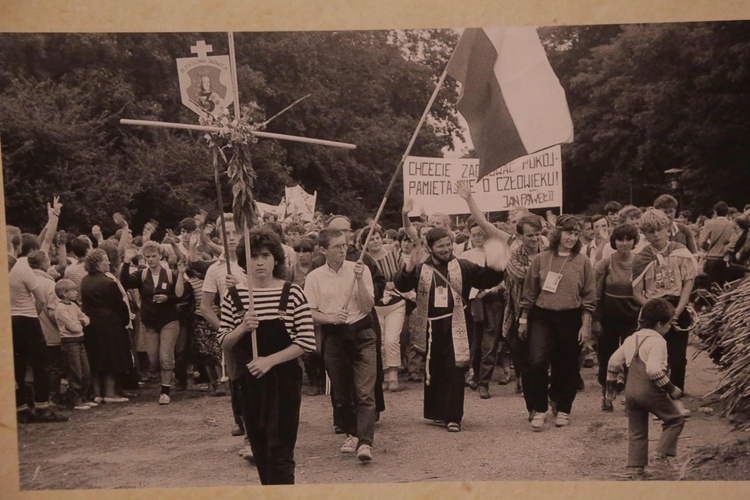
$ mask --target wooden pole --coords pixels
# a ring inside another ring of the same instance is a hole
[[[241,119],[241,108],[240,104],[237,74],[237,70],[233,32],[228,32],[228,41],[230,64],[231,75],[233,87],[234,100],[235,122],[239,123]]]
[[[223,199],[220,182],[220,178],[218,162],[218,155],[215,145],[212,149],[212,154],[214,173],[215,182],[217,193],[217,199],[220,215],[220,224],[222,236],[222,240],[224,249],[224,254],[226,261],[227,273],[231,274],[230,258],[224,213]]]
[[[255,314],[253,292],[251,247],[249,234],[251,221],[248,220],[247,216],[251,210],[243,211],[246,217],[243,217],[243,235],[245,247],[245,257],[248,293],[249,295],[248,314]],[[236,62],[235,53],[233,32],[228,32],[228,41],[230,57],[230,68],[233,85],[234,97],[235,122],[239,123],[241,116],[241,110],[237,80]],[[257,334],[257,330],[252,330],[251,334],[252,354],[254,359],[258,359]]]
[[[284,140],[325,146],[336,147],[347,149],[357,149],[355,144],[296,136],[252,130],[248,132],[256,137]],[[119,123],[127,125],[146,126],[154,127],[169,128],[224,133],[229,130],[226,128],[168,122],[161,122],[145,120],[121,119]]]

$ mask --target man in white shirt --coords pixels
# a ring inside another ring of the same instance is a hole
[[[23,252],[9,273],[10,301],[14,362],[14,370],[16,385],[16,410],[19,423],[36,422],[64,422],[69,419],[49,407],[50,379],[50,369],[46,343],[36,307],[36,302],[44,303],[43,291],[35,274],[28,264],[27,254],[39,249],[38,241],[33,235],[25,234],[21,236]],[[34,379],[33,388],[34,409],[29,408],[27,402],[28,398],[25,379],[26,371],[28,365],[32,366]]]
[[[321,326],[323,350],[326,366],[331,382],[336,407],[335,411],[347,437],[341,449],[343,453],[356,453],[361,462],[371,461],[376,415],[375,394],[377,345],[370,312],[374,305],[374,288],[370,270],[361,262],[351,262],[346,260],[348,246],[346,236],[339,229],[325,229],[319,235],[319,243],[326,258],[326,264],[313,270],[308,274],[305,285],[305,294],[311,307],[314,321]]]

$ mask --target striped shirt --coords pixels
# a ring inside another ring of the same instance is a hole
[[[396,274],[401,268],[403,264],[400,254],[394,251],[392,251],[385,254],[385,256],[378,260],[374,259],[379,270],[385,277],[386,282],[392,282]],[[376,306],[392,305],[404,299],[399,295],[385,290],[382,300],[376,302]]]
[[[303,291],[298,285],[292,284],[289,297],[287,308],[283,317],[286,329],[293,343],[299,346],[306,352],[316,351],[313,321],[310,307]],[[261,322],[279,318],[278,310],[283,287],[276,287],[272,288],[254,288],[253,295],[255,312]],[[223,343],[225,336],[235,329],[243,322],[245,313],[238,311],[228,289],[224,295],[221,305],[220,328],[218,335],[219,344]],[[248,289],[241,283],[236,287],[245,311],[249,308],[249,296]]]

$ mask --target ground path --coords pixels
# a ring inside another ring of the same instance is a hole
[[[601,413],[596,368],[582,370],[587,388],[578,394],[568,428],[547,427],[542,433],[530,432],[522,397],[514,393],[515,385],[491,384],[492,399],[484,400],[467,388],[463,431],[453,434],[422,419],[422,385],[407,382],[407,391],[386,395],[387,408],[376,428],[373,463],[363,466],[352,456],[338,453],[343,437],[333,433],[329,398],[303,396],[301,421],[296,452],[298,483],[348,483],[434,481],[557,480],[615,480],[623,473],[627,446],[627,421],[622,404],[617,400],[614,414]],[[243,439],[231,436],[232,419],[228,397],[210,398],[196,389],[176,394],[170,406],[158,406],[155,386],[144,388],[136,398],[123,405],[104,405],[89,411],[72,413],[68,424],[25,424],[18,429],[21,489],[126,488],[150,487],[233,486],[259,483],[255,469],[237,455]],[[710,361],[703,354],[689,361],[686,405],[694,411],[680,441],[678,463],[698,446],[721,443],[743,434],[735,431],[715,412],[710,415],[695,411],[706,403],[698,398],[716,389],[719,377]],[[651,439],[659,438],[659,423],[651,422]]]

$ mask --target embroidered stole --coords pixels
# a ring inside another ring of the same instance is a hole
[[[448,262],[448,278],[450,282],[448,288],[454,301],[451,322],[452,342],[454,348],[456,367],[467,367],[470,360],[468,334],[464,310],[463,296],[455,290],[462,290],[462,274],[458,259],[454,259]],[[417,306],[412,316],[413,320],[411,332],[414,336],[413,341],[416,347],[423,351],[427,350],[429,355],[429,348],[425,349],[427,341],[426,335],[429,328],[431,332],[431,321],[438,318],[428,318],[430,289],[432,288],[435,269],[426,262],[422,266],[417,289]]]

